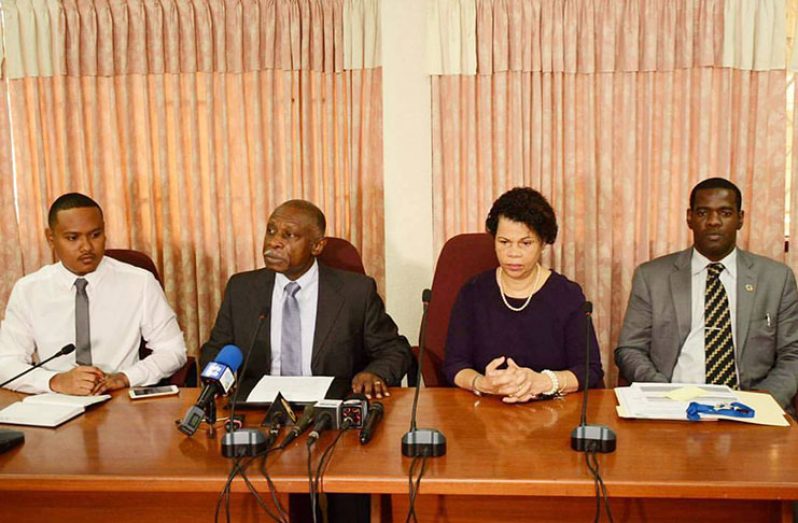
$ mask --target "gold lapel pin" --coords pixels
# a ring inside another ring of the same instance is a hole
[[[754,288],[755,287],[751,284],[746,284],[745,286],[745,290],[749,292],[753,292]]]

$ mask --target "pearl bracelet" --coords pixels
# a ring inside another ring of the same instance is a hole
[[[542,394],[548,396],[560,395],[560,387],[559,380],[555,372],[548,369],[545,369],[540,372],[551,380],[552,384],[552,388],[544,393]]]

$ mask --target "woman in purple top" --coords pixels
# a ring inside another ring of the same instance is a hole
[[[553,208],[540,193],[530,188],[514,188],[494,202],[486,221],[487,230],[493,235],[499,267],[480,274],[464,285],[459,294],[451,314],[443,369],[449,381],[472,392],[499,395],[508,403],[524,402],[543,396],[561,395],[579,390],[584,386],[586,318],[582,308],[586,300],[579,285],[539,263],[546,244],[555,242],[558,228]],[[591,328],[589,387],[600,386],[603,373],[597,341]]]

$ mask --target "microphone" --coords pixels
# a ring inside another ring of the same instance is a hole
[[[582,308],[585,315],[586,335],[585,374],[582,407],[580,425],[573,429],[571,433],[571,448],[576,451],[583,452],[596,452],[607,453],[615,451],[617,442],[616,434],[609,427],[602,425],[588,425],[586,419],[590,370],[590,344],[592,325],[592,313],[593,307],[591,302],[586,301]]]
[[[315,443],[323,432],[328,429],[333,425],[333,417],[331,413],[325,410],[318,415],[314,425],[308,437],[307,446],[309,447]]]
[[[324,399],[316,402],[314,406],[315,416],[315,423],[308,437],[307,445],[311,446],[326,429],[346,429],[350,427],[353,421],[351,418],[347,419],[343,419],[342,414],[343,400]]]
[[[369,410],[369,403],[365,395],[359,393],[357,394],[351,394],[341,403],[341,416],[340,414],[341,423],[348,420],[351,428],[362,428],[368,416]]]
[[[258,429],[243,429],[239,430],[231,423],[230,430],[222,437],[221,452],[224,457],[232,457],[253,456],[268,449],[266,438]],[[246,371],[253,352],[257,337],[265,321],[269,317],[271,302],[267,301],[258,317],[257,324],[250,341],[247,354],[241,373],[242,382],[246,375]],[[230,403],[231,410],[230,419],[234,419],[237,401],[242,386],[238,386]]]
[[[235,381],[235,373],[241,364],[243,356],[239,348],[234,345],[225,345],[217,355],[215,359],[207,364],[201,375],[201,380],[203,384],[203,388],[194,406],[190,408],[177,428],[186,435],[192,436],[198,428],[209,406],[218,395],[225,395],[232,387]]]
[[[374,431],[382,419],[383,418],[384,410],[383,404],[376,401],[372,403],[364,426],[361,430],[359,439],[361,444],[367,444],[372,439]]]
[[[58,357],[69,354],[75,351],[75,345],[70,343],[70,344],[64,346],[57,352],[48,358],[28,368],[24,371],[11,378],[0,384],[0,388],[1,388],[27,374],[35,369],[40,367],[52,360]]]
[[[314,421],[315,413],[315,406],[310,405],[305,407],[302,415],[294,426],[290,430],[283,440],[280,446],[285,447],[307,430]]]
[[[10,450],[15,447],[22,444],[25,440],[24,433],[12,430],[0,430],[0,454]],[[42,366],[48,362],[58,357],[72,353],[75,349],[75,344],[68,344],[63,347],[57,352],[48,358],[28,368],[22,372],[0,384],[0,388],[20,378],[33,370]]]
[[[279,391],[277,395],[272,403],[263,420],[260,426],[269,426],[268,430],[267,447],[271,447],[279,434],[281,427],[287,423],[290,418],[290,422],[296,422],[296,417],[289,403]]]
[[[428,310],[426,307],[422,319],[422,331],[419,337],[419,351],[414,398],[412,408],[410,430],[402,436],[402,454],[407,457],[438,457],[446,454],[446,437],[442,432],[435,429],[418,429],[416,423],[417,411],[421,380],[424,350],[426,342],[426,315]],[[431,292],[428,288],[422,292],[422,300],[425,304],[431,301]]]

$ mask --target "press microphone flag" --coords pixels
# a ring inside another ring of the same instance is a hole
[[[235,382],[236,373],[243,360],[243,356],[240,349],[236,346],[231,344],[223,347],[214,360],[208,363],[201,373],[201,380],[203,384],[203,388],[195,405],[191,407],[178,427],[181,431],[190,436],[195,433],[205,415],[205,411],[209,404],[218,396],[227,394]]]

